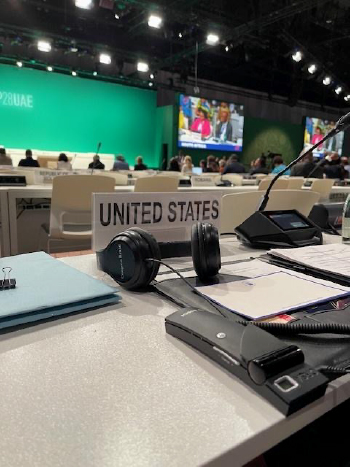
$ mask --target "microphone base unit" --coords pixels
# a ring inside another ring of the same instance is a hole
[[[269,248],[298,247],[321,245],[323,242],[322,230],[310,220],[296,210],[282,210],[280,211],[257,211],[235,229],[238,239],[243,243],[251,247],[269,249]]]
[[[241,324],[203,310],[192,308],[178,311],[167,317],[165,323],[167,333],[185,342],[217,363],[270,402],[273,406],[286,415],[290,415],[323,396],[329,381],[327,377],[304,362],[304,353],[296,346],[285,343],[274,336],[252,325],[245,326]]]

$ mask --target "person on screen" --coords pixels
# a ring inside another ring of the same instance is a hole
[[[218,122],[216,127],[215,136],[217,138],[222,142],[228,141],[232,141],[233,130],[232,125],[230,121],[230,116],[231,114],[229,108],[226,104],[221,104],[218,113]]]
[[[13,164],[11,157],[8,156],[7,157],[5,148],[1,147],[0,150],[0,166],[6,165],[7,166],[12,166]]]
[[[89,165],[88,168],[90,169],[103,170],[105,169],[105,165],[100,161],[100,159],[99,155],[94,155],[93,160]]]
[[[238,162],[238,157],[236,154],[232,154],[222,174],[238,173],[236,174],[245,173],[245,168],[242,164]]]
[[[316,144],[321,141],[324,135],[322,135],[321,130],[322,129],[318,126],[317,125],[316,130],[315,134],[312,136],[311,143],[312,145]],[[319,149],[323,148],[322,147],[322,145],[317,148]]]
[[[180,166],[178,160],[174,157],[172,158],[171,158],[169,162],[168,171],[171,171],[180,172]]]
[[[180,120],[181,124],[180,128],[184,128],[187,129],[191,126],[192,122],[192,104],[191,99],[189,96],[181,95],[180,98]]]
[[[26,158],[25,159],[21,159],[18,165],[20,167],[36,167],[36,168],[40,167],[38,161],[33,159],[32,151],[29,149],[27,149],[25,154]]]
[[[72,166],[68,159],[68,158],[65,153],[61,153],[58,158],[57,167],[58,170],[65,170],[70,171],[72,170]]]
[[[135,171],[146,170],[148,169],[146,165],[143,163],[143,159],[142,156],[138,156],[136,159],[136,163],[134,167],[134,169]]]
[[[187,155],[188,156],[185,156],[183,165],[181,170],[183,174],[188,173],[192,173],[193,167],[191,156]]]
[[[212,131],[210,123],[208,117],[208,112],[204,108],[200,108],[198,112],[198,118],[197,116],[191,126],[191,131],[201,134],[202,138],[208,138],[211,134]]]
[[[286,168],[286,165],[285,165],[282,157],[280,156],[275,156],[273,160],[273,170],[270,172],[273,174],[277,174],[279,173]],[[290,175],[290,170],[289,170],[284,174],[286,175]]]

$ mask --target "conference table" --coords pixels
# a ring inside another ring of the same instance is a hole
[[[28,185],[24,187],[0,187],[0,221],[2,228],[0,249],[1,247],[1,256],[5,256],[18,254],[17,206],[18,199],[51,199],[52,195],[52,185],[48,184],[44,185]],[[214,192],[224,194],[258,191],[258,185],[243,185],[241,186],[222,187],[214,186],[195,187],[189,186],[179,186],[178,192]],[[350,186],[333,186],[329,199],[330,202],[344,202],[347,196],[350,192]],[[115,186],[115,193],[125,193],[134,192],[134,186],[127,185],[125,186]],[[308,186],[303,189],[310,190]]]
[[[255,392],[216,364],[182,342],[165,333],[164,318],[178,309],[175,305],[156,293],[133,293],[121,289],[122,300],[119,304],[16,329],[2,334],[0,342],[0,417],[3,428],[0,443],[1,465],[8,467],[37,466],[65,467],[168,466],[241,466],[277,444],[334,408],[350,397],[350,375],[344,376],[330,383],[324,396],[290,417],[286,417]],[[114,286],[114,281],[105,274],[97,270],[95,254],[61,259],[64,263]],[[221,243],[223,263],[261,254],[241,246],[235,238],[225,238]],[[171,260],[172,267],[183,268],[190,266],[189,257]],[[326,236],[326,242],[334,241],[335,237]]]

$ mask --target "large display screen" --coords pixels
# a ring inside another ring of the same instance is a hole
[[[305,151],[312,147],[311,146],[315,144],[323,138],[330,130],[334,128],[336,121],[327,120],[323,120],[318,118],[314,118],[306,117],[305,120],[304,145]],[[332,152],[337,152],[341,156],[342,152],[344,133],[340,132],[317,148],[313,153],[315,157],[324,157],[325,153]]]
[[[223,101],[209,100],[197,97],[187,96],[188,95],[180,95],[179,112],[179,127],[178,146],[186,148],[194,148],[235,152],[241,152],[243,147],[244,106]]]

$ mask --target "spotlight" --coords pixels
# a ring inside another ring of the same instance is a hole
[[[163,21],[161,17],[157,15],[150,15],[148,19],[148,25],[153,28],[159,29],[161,27],[162,21]]]
[[[114,16],[117,21],[118,19],[119,21],[120,17],[116,12]]]
[[[308,68],[308,72],[311,74],[315,73],[317,69],[317,66],[315,64],[311,64]]]
[[[47,66],[47,71],[52,72],[53,71],[53,67],[51,66]]]
[[[98,75],[97,71],[94,71],[93,73],[93,77],[94,75],[95,77]]]
[[[215,34],[211,33],[207,35],[207,39],[206,40],[207,44],[212,45],[216,45],[219,41],[219,36]]]
[[[341,86],[337,86],[335,90],[335,92],[338,96],[342,91],[342,87]]]
[[[110,65],[111,63],[111,57],[110,55],[105,53],[101,53],[99,57],[99,60],[101,64]]]
[[[38,50],[42,52],[46,52],[46,53],[50,52],[52,47],[51,46],[50,42],[49,42],[45,40],[39,40],[37,44]]]
[[[75,0],[75,3],[76,7],[84,9],[90,9],[92,6],[92,0]]]
[[[149,87],[153,87],[153,82],[149,82]]]
[[[178,36],[180,39],[183,38],[183,34],[180,32],[178,35]]]
[[[152,81],[155,77],[155,76],[152,72],[150,75],[150,79],[152,79]]]
[[[350,94],[349,94],[345,96],[344,99],[345,101],[349,101],[350,99]]]
[[[148,72],[149,68],[149,65],[147,63],[143,62],[138,62],[137,65],[137,70],[140,72]]]
[[[71,73],[73,77],[76,77],[77,76],[77,72],[73,70]]]
[[[327,86],[328,85],[331,83],[331,78],[329,76],[325,76],[323,80],[323,84]]]
[[[16,65],[21,68],[22,66],[23,68],[23,64],[22,61],[18,61],[17,60]]]
[[[230,46],[226,45],[225,50],[227,52],[229,52],[229,47]]]
[[[301,52],[302,51],[297,51],[292,55],[292,59],[297,62],[300,62],[301,61],[303,56]]]

